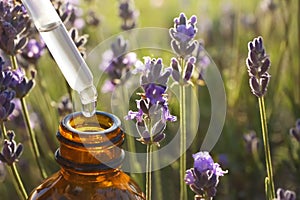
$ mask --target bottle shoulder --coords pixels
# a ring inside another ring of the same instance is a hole
[[[114,200],[122,199],[135,200],[144,200],[145,198],[141,190],[138,186],[128,175],[121,171],[112,175],[104,177],[100,175],[98,179],[97,178],[92,180],[86,179],[86,180],[73,178],[68,180],[62,172],[63,171],[59,171],[44,181],[41,185],[34,189],[30,195],[29,200],[51,200],[55,199],[74,200],[105,200],[109,199]]]

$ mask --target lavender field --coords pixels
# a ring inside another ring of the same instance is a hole
[[[122,169],[134,179],[141,188],[147,200],[189,199],[244,200],[293,200],[300,197],[300,0],[255,0],[249,1],[227,0],[50,0],[81,55],[87,63],[94,77],[93,81],[98,93],[96,109],[114,114],[121,120],[122,128],[126,133],[124,145],[125,157]],[[57,65],[57,60],[49,51],[21,1],[3,0],[0,4],[0,120],[1,124],[0,145],[0,199],[27,199],[30,192],[46,178],[61,168],[55,160],[54,154],[59,145],[56,135],[60,121],[68,114],[81,109],[78,93],[69,86]]]

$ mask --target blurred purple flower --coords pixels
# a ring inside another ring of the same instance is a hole
[[[276,194],[277,192],[277,196],[276,200],[296,200],[296,193],[294,191],[286,190],[281,189],[283,188],[278,188]]]
[[[39,59],[43,54],[44,53],[45,45],[42,41],[39,41],[35,39],[30,39],[25,47],[22,51],[21,55],[25,60],[29,62],[29,63],[36,64]]]
[[[85,25],[85,23],[83,19],[81,18],[82,14],[82,12],[80,8],[78,7],[79,3],[78,1],[67,1],[55,0],[51,0],[52,3],[60,17],[63,22],[67,28],[67,29],[71,29],[69,28],[74,27],[78,29],[82,29]]]
[[[294,127],[290,129],[290,133],[300,144],[300,119],[297,119],[295,126],[296,127]]]
[[[64,96],[63,96],[60,100],[57,105],[57,109],[60,117],[63,117],[72,112],[73,112],[73,106],[71,101],[68,95]]]
[[[215,196],[217,191],[216,188],[218,184],[220,176],[224,176],[228,171],[224,171],[217,162],[215,164],[212,158],[209,154],[209,153],[205,151],[203,152],[199,152],[195,154],[193,154],[194,162],[194,167],[186,171],[185,181],[187,185],[189,185],[192,191],[193,190],[196,194],[195,198],[196,197],[210,198]]]
[[[119,16],[123,21],[121,27],[121,29],[125,31],[128,30],[132,29],[136,27],[136,22],[139,15],[139,13],[138,11],[134,9],[134,6],[133,1],[127,0],[122,0],[124,1],[120,1],[119,8]]]
[[[26,11],[22,5],[18,4],[9,3],[8,1],[1,1],[0,4],[0,48],[8,55],[14,55],[18,53],[25,46],[27,42],[27,33],[30,23],[30,21]]]
[[[19,160],[18,159],[21,155],[23,151],[23,145],[19,143],[20,144],[16,144],[16,143],[14,140],[15,135],[13,131],[8,131],[7,134],[8,139],[5,139],[4,142],[1,153],[0,154],[0,161],[6,163],[7,165],[11,165],[15,162]]]
[[[130,71],[137,61],[137,57],[135,53],[133,52],[127,52],[128,46],[128,42],[123,39],[125,38],[122,37],[118,37],[116,41],[111,44],[111,49],[104,52],[103,57],[103,61],[99,67],[106,72],[109,78],[105,83],[102,88],[102,92],[110,92],[114,90],[117,85],[125,83],[131,75]]]
[[[85,20],[87,20],[87,24],[91,26],[97,26],[101,23],[101,19],[97,16],[95,11],[90,10],[87,15],[87,19]]]

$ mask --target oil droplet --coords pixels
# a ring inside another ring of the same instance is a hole
[[[92,102],[87,104],[82,104],[82,114],[86,117],[90,117],[94,116],[94,115],[96,112],[96,102]]]

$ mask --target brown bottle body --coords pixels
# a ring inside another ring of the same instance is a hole
[[[57,137],[60,142],[60,147],[57,151],[55,156],[57,161],[61,166],[61,170],[47,179],[30,194],[29,200],[107,200],[112,199],[121,200],[141,200],[145,199],[141,190],[137,184],[126,174],[119,169],[124,158],[124,152],[120,147],[124,140],[124,134],[120,127],[120,122],[118,118],[108,113],[102,112],[96,112],[96,116],[89,118],[85,118],[79,113],[74,113],[67,116],[63,119],[59,127]]]

